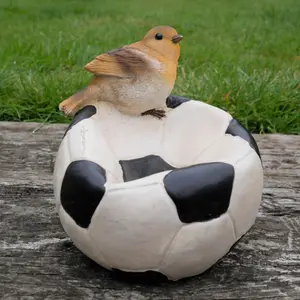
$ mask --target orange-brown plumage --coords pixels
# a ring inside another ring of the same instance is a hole
[[[99,55],[85,66],[86,70],[94,75],[88,87],[72,96],[60,103],[59,108],[67,115],[73,115],[81,108],[96,101],[107,101],[112,103],[122,112],[134,115],[139,115],[146,111],[154,109],[163,109],[167,98],[173,89],[177,74],[178,61],[180,54],[180,49],[179,42],[182,38],[173,27],[165,26],[158,26],[151,29],[142,40],[132,44]]]

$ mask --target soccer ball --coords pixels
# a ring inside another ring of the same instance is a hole
[[[143,116],[135,117],[122,114],[107,103],[99,103],[94,106],[86,106],[76,114],[62,141],[57,154],[54,173],[54,186],[57,211],[64,229],[76,246],[89,257],[105,268],[133,272],[156,271],[165,275],[170,281],[199,274],[209,268],[226,254],[237,240],[248,231],[255,221],[262,195],[263,181],[263,171],[258,148],[252,136],[241,124],[225,111],[202,102],[171,95],[166,102],[168,109],[166,117],[160,120],[151,116]]]

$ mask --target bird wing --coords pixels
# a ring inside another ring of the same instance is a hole
[[[86,65],[85,69],[95,75],[103,75],[114,76],[124,78],[129,78],[134,77],[140,72],[145,71],[148,66],[148,64],[142,54],[139,54],[139,51],[135,51],[125,46],[108,52],[100,55]]]

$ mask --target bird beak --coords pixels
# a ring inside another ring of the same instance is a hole
[[[182,40],[183,36],[181,35],[176,35],[172,37],[172,42],[176,44],[178,43]]]

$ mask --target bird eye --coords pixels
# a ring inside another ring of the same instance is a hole
[[[158,33],[155,35],[155,39],[158,40],[162,40],[163,38],[163,34],[162,33]]]

